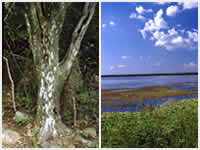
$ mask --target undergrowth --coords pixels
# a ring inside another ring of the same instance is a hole
[[[198,99],[189,99],[180,101],[174,105],[171,105],[166,108],[157,108],[150,112],[145,111],[141,112],[123,112],[102,113],[102,126],[101,132],[102,138],[102,147],[105,148],[113,147],[130,148],[165,148],[191,148],[198,147]]]

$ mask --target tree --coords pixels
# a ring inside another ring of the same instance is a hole
[[[75,59],[80,49],[81,43],[91,21],[95,11],[96,3],[85,3],[83,8],[82,15],[78,23],[73,32],[71,40],[70,45],[66,51],[64,58],[59,62],[59,45],[60,35],[65,21],[65,14],[72,3],[65,3],[54,3],[54,7],[49,8],[47,3],[27,3],[25,7],[26,7],[25,17],[26,21],[27,29],[29,36],[29,45],[33,55],[35,69],[37,73],[37,77],[39,82],[39,86],[37,104],[36,125],[40,130],[38,136],[38,143],[42,144],[51,137],[55,137],[64,132],[70,132],[70,130],[63,124],[61,120],[60,109],[60,98],[63,88],[65,81],[69,76]]]

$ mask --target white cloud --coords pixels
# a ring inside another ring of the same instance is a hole
[[[113,21],[111,21],[109,22],[110,26],[114,26],[115,24],[115,22]]]
[[[129,57],[127,56],[121,56],[121,59],[127,59]]]
[[[145,9],[141,6],[137,7],[136,6],[136,11],[140,14],[152,12],[154,11],[151,9]]]
[[[182,40],[184,39],[180,36],[173,38],[171,43],[174,44],[182,44],[184,40]]]
[[[102,26],[104,29],[107,25],[106,24],[102,24]]]
[[[137,14],[135,13],[131,13],[129,17],[130,19],[137,18]]]
[[[149,31],[149,32],[156,31],[161,29],[168,28],[167,22],[166,22],[162,16],[163,15],[163,11],[161,8],[156,14],[153,21],[151,18],[149,21],[145,23],[145,27],[142,29],[140,31],[144,39],[146,38],[146,32]]]
[[[168,2],[155,2],[156,4],[163,5],[167,3],[170,3]]]
[[[193,63],[195,62],[190,62],[187,64],[186,62],[184,65],[184,69],[190,69],[197,68],[197,64]]]
[[[131,13],[129,17],[131,19],[135,18],[136,19],[145,20],[146,18],[145,17],[141,15],[137,15],[136,13]]]
[[[167,26],[167,25],[166,21],[162,18],[163,12],[163,11],[161,8],[157,13],[154,19],[155,25],[159,28],[166,28]]]
[[[195,8],[198,8],[198,2],[196,1],[186,1],[184,2],[179,2],[178,4],[183,6],[183,10]]]
[[[123,68],[127,66],[125,65],[120,64],[119,66],[118,64],[118,68]]]
[[[181,27],[181,24],[177,24],[177,27]]]
[[[121,56],[121,59],[128,59],[132,57],[133,56]]]
[[[173,28],[171,29],[170,29],[166,32],[162,31],[158,31],[152,32],[151,40],[155,41],[155,45],[156,47],[161,46],[159,47],[164,47],[168,50],[173,50],[179,48],[185,48],[192,49],[197,48],[197,44],[198,40],[197,32],[194,31],[194,32],[189,31],[185,32],[178,31]],[[183,36],[186,35],[188,36]]]
[[[185,33],[185,29],[181,29],[183,30],[178,30],[182,33]]]
[[[169,6],[166,11],[166,14],[169,16],[175,16],[179,11],[180,13],[178,6]]]
[[[198,32],[198,30],[197,29],[193,29],[193,31]]]
[[[132,56],[122,56],[121,59],[127,59]]]
[[[168,32],[170,36],[177,35],[178,35],[178,32],[173,28],[171,29],[169,29]]]
[[[147,18],[143,17],[145,16],[139,15],[138,14],[137,19],[145,20]]]
[[[142,61],[143,60],[143,56],[139,56],[139,59]]]
[[[112,70],[116,68],[114,66],[110,66],[110,70]]]
[[[149,39],[153,41],[156,48],[157,47],[163,47],[167,50],[184,49],[182,48],[190,50],[195,49],[196,49],[198,44],[198,33],[197,29],[194,29],[190,31],[186,31],[185,29],[175,29],[176,26],[170,29],[166,21],[164,20],[163,15],[163,11],[161,8],[156,14],[153,19],[149,19],[149,20],[145,22],[144,28],[139,30],[139,31],[145,40],[147,36],[147,34],[148,32],[150,36]],[[177,8],[171,7],[167,7],[172,9],[170,10],[169,8],[167,13],[172,16],[176,14],[180,10]],[[177,26],[181,26],[179,23]]]
[[[191,32],[192,31],[187,31],[188,37],[189,39],[195,42],[198,42],[198,32],[197,31]]]

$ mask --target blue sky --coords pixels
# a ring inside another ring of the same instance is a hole
[[[109,74],[124,74],[147,73],[162,73],[185,72],[189,72],[198,71],[198,13],[197,2],[167,3],[155,3],[145,2],[141,3],[139,2],[131,3],[105,2],[101,4],[101,23],[102,21],[101,30],[101,67],[102,75]]]

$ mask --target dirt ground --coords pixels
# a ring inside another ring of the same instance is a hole
[[[3,148],[36,148],[41,146],[38,146],[35,140],[36,136],[36,132],[34,130],[34,118],[33,121],[26,124],[21,125],[17,124],[15,120],[14,119],[15,113],[13,109],[13,106],[11,98],[11,93],[9,89],[10,88],[3,88],[2,111],[2,116],[3,130],[6,129],[13,130],[11,131],[15,131],[20,134],[20,138],[15,144],[11,144],[7,145],[3,144]],[[92,128],[90,123],[88,126],[83,126],[78,120],[77,122],[77,128],[73,130],[72,127],[73,129],[73,126],[69,127],[69,125],[67,125],[68,127],[72,129],[74,133],[70,136],[64,135],[60,136],[57,138],[52,140],[53,144],[58,146],[59,147],[70,147],[74,148],[77,147],[82,148],[86,148],[89,146],[88,145],[87,141],[94,144],[93,145],[94,147],[98,147],[98,133],[96,137],[88,135],[87,136],[86,138],[83,138],[82,134],[84,129],[89,127]],[[30,112],[29,107],[28,109],[22,106],[18,101],[18,97],[17,96],[15,97],[16,103],[16,107],[18,111],[25,112]],[[84,142],[79,142],[82,140]],[[96,143],[96,144],[93,143],[97,142]]]

